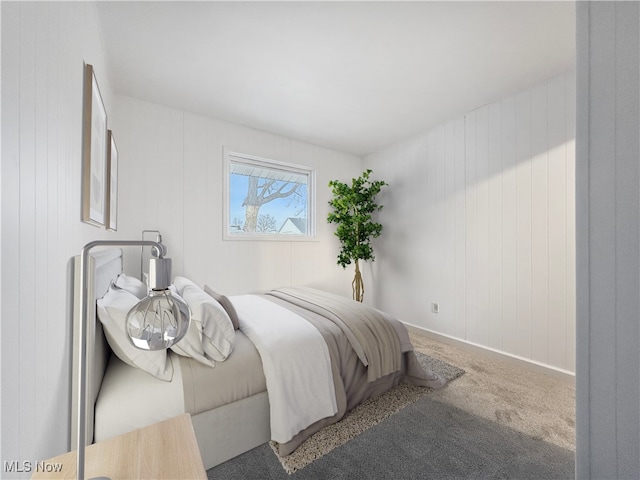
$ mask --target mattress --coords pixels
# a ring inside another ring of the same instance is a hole
[[[95,408],[95,420],[94,441],[101,441],[181,414],[186,412],[195,415],[266,391],[266,383],[259,354],[250,340],[240,331],[236,331],[233,351],[226,361],[216,363],[214,368],[205,366],[190,358],[168,352],[170,360],[175,368],[171,382],[160,380],[139,369],[129,366],[112,354],[105,374]]]

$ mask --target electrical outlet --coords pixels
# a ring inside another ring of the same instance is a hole
[[[439,303],[437,302],[432,302],[431,305],[431,309],[433,313],[439,313]]]

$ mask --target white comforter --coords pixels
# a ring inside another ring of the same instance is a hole
[[[329,351],[321,334],[317,329],[302,317],[266,299],[252,295],[239,295],[230,298],[238,315],[240,328],[255,345],[262,359],[270,406],[271,439],[280,443],[287,442],[303,429],[323,418],[335,415],[338,411]]]

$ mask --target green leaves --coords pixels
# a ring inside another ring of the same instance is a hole
[[[329,182],[334,198],[328,202],[333,209],[327,216],[328,223],[337,223],[337,228],[335,234],[341,242],[342,246],[337,263],[344,268],[356,260],[375,260],[371,240],[381,235],[383,225],[372,220],[372,214],[383,208],[375,202],[375,197],[387,183],[383,181],[371,181],[369,178],[373,170],[367,169],[360,177],[352,179],[351,186],[335,180]]]

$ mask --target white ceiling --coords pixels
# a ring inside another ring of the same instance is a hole
[[[115,92],[244,125],[358,155],[368,154],[509,94],[514,93],[575,67],[575,6],[573,2],[273,2],[97,2],[102,37],[107,54],[110,81]]]

